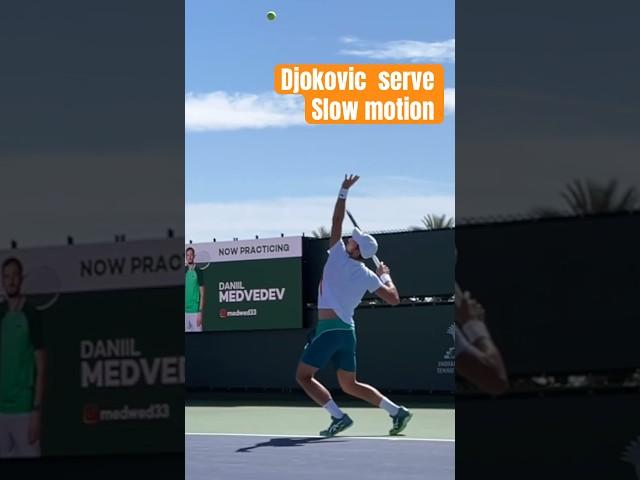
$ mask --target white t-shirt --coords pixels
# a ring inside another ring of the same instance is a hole
[[[341,320],[350,325],[354,325],[353,314],[355,309],[359,304],[367,290],[372,293],[384,285],[378,276],[361,262],[353,259],[348,254],[344,243],[341,239],[328,251],[329,255],[324,267],[323,274],[318,291],[318,309],[333,309]]]

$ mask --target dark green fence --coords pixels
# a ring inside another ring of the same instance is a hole
[[[452,305],[415,305],[392,307],[359,308],[355,315],[358,339],[358,374],[361,379],[386,390],[449,392],[453,390],[453,340],[451,328],[453,321]],[[223,389],[297,389],[294,376],[298,360],[306,340],[307,328],[301,329],[249,331],[207,332],[186,334],[186,380],[188,388]],[[454,280],[454,243],[453,230],[437,230],[382,234],[376,236],[379,243],[379,257],[392,268],[393,277],[402,298],[444,295],[452,293]],[[317,288],[327,254],[328,239],[305,238],[303,244],[302,304],[307,306],[303,311],[303,324],[308,328],[315,320],[315,304],[317,300]],[[337,387],[335,376],[329,367],[317,377],[332,389]]]
[[[510,374],[516,374],[584,372],[634,368],[640,365],[640,315],[634,304],[638,294],[638,279],[640,275],[640,213],[568,219],[552,219],[504,224],[482,225],[456,228],[456,242],[458,250],[457,277],[463,287],[473,292],[485,307],[489,324],[496,342],[501,349]]]
[[[455,254],[454,249],[454,229],[445,229],[441,230],[392,233],[375,235],[379,244],[378,257],[392,269],[392,275],[401,295],[405,297],[449,294],[453,291]],[[303,298],[306,303],[316,303],[317,289],[329,246],[329,239],[303,239]],[[369,261],[368,266],[373,269],[373,263]]]
[[[361,380],[388,390],[453,391],[453,338],[450,331],[453,319],[452,305],[441,306],[387,307],[371,309],[361,309],[356,312],[358,345],[358,374]],[[296,366],[306,340],[306,330],[273,330],[269,331],[221,332],[186,335],[187,349],[186,380],[189,388],[226,389],[287,389],[298,388],[294,378]],[[336,388],[337,384],[332,370],[328,368],[321,372],[318,378],[330,388]]]

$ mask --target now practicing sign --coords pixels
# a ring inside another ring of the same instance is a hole
[[[300,328],[302,324],[302,237],[282,237],[256,240],[191,244],[185,247],[194,249],[197,268],[203,281],[205,299],[203,311],[203,331]]]

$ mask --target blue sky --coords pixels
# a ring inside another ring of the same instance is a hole
[[[454,213],[454,2],[417,0],[396,2],[312,0],[222,2],[186,0],[186,24],[185,112],[186,124],[186,238],[198,241],[258,235],[299,234],[328,223],[343,173],[359,173],[362,178],[350,195],[350,206],[364,227],[372,230],[400,228],[418,224],[421,216],[430,213]],[[313,126],[304,124],[300,98],[278,96],[273,93],[273,67],[279,63],[417,63],[443,63],[448,94],[446,119],[442,125],[416,126],[393,125]],[[275,22],[265,20],[267,10],[275,10],[279,16]]]

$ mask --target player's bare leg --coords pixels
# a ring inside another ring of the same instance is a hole
[[[393,425],[389,435],[396,435],[405,429],[413,414],[409,410],[402,406],[397,405],[380,393],[377,389],[370,385],[363,383],[357,381],[355,372],[351,372],[343,370],[337,370],[337,376],[341,389],[346,393],[355,397],[363,400],[377,407],[384,409],[391,417],[393,421]]]
[[[350,395],[365,401],[377,407],[378,407],[384,397],[377,389],[370,385],[363,383],[357,381],[355,372],[348,372],[344,370],[337,370],[338,381],[342,391]]]
[[[332,399],[330,392],[318,381],[313,376],[318,370],[318,369],[310,365],[300,362],[296,372],[296,381],[303,389],[307,395],[319,405],[323,406]]]
[[[299,362],[296,374],[296,379],[298,383],[309,397],[324,408],[330,413],[332,421],[328,428],[320,432],[321,436],[331,437],[345,430],[353,425],[353,421],[350,417],[342,412],[331,396],[330,392],[312,376],[317,372],[318,368],[312,366],[301,362]]]

